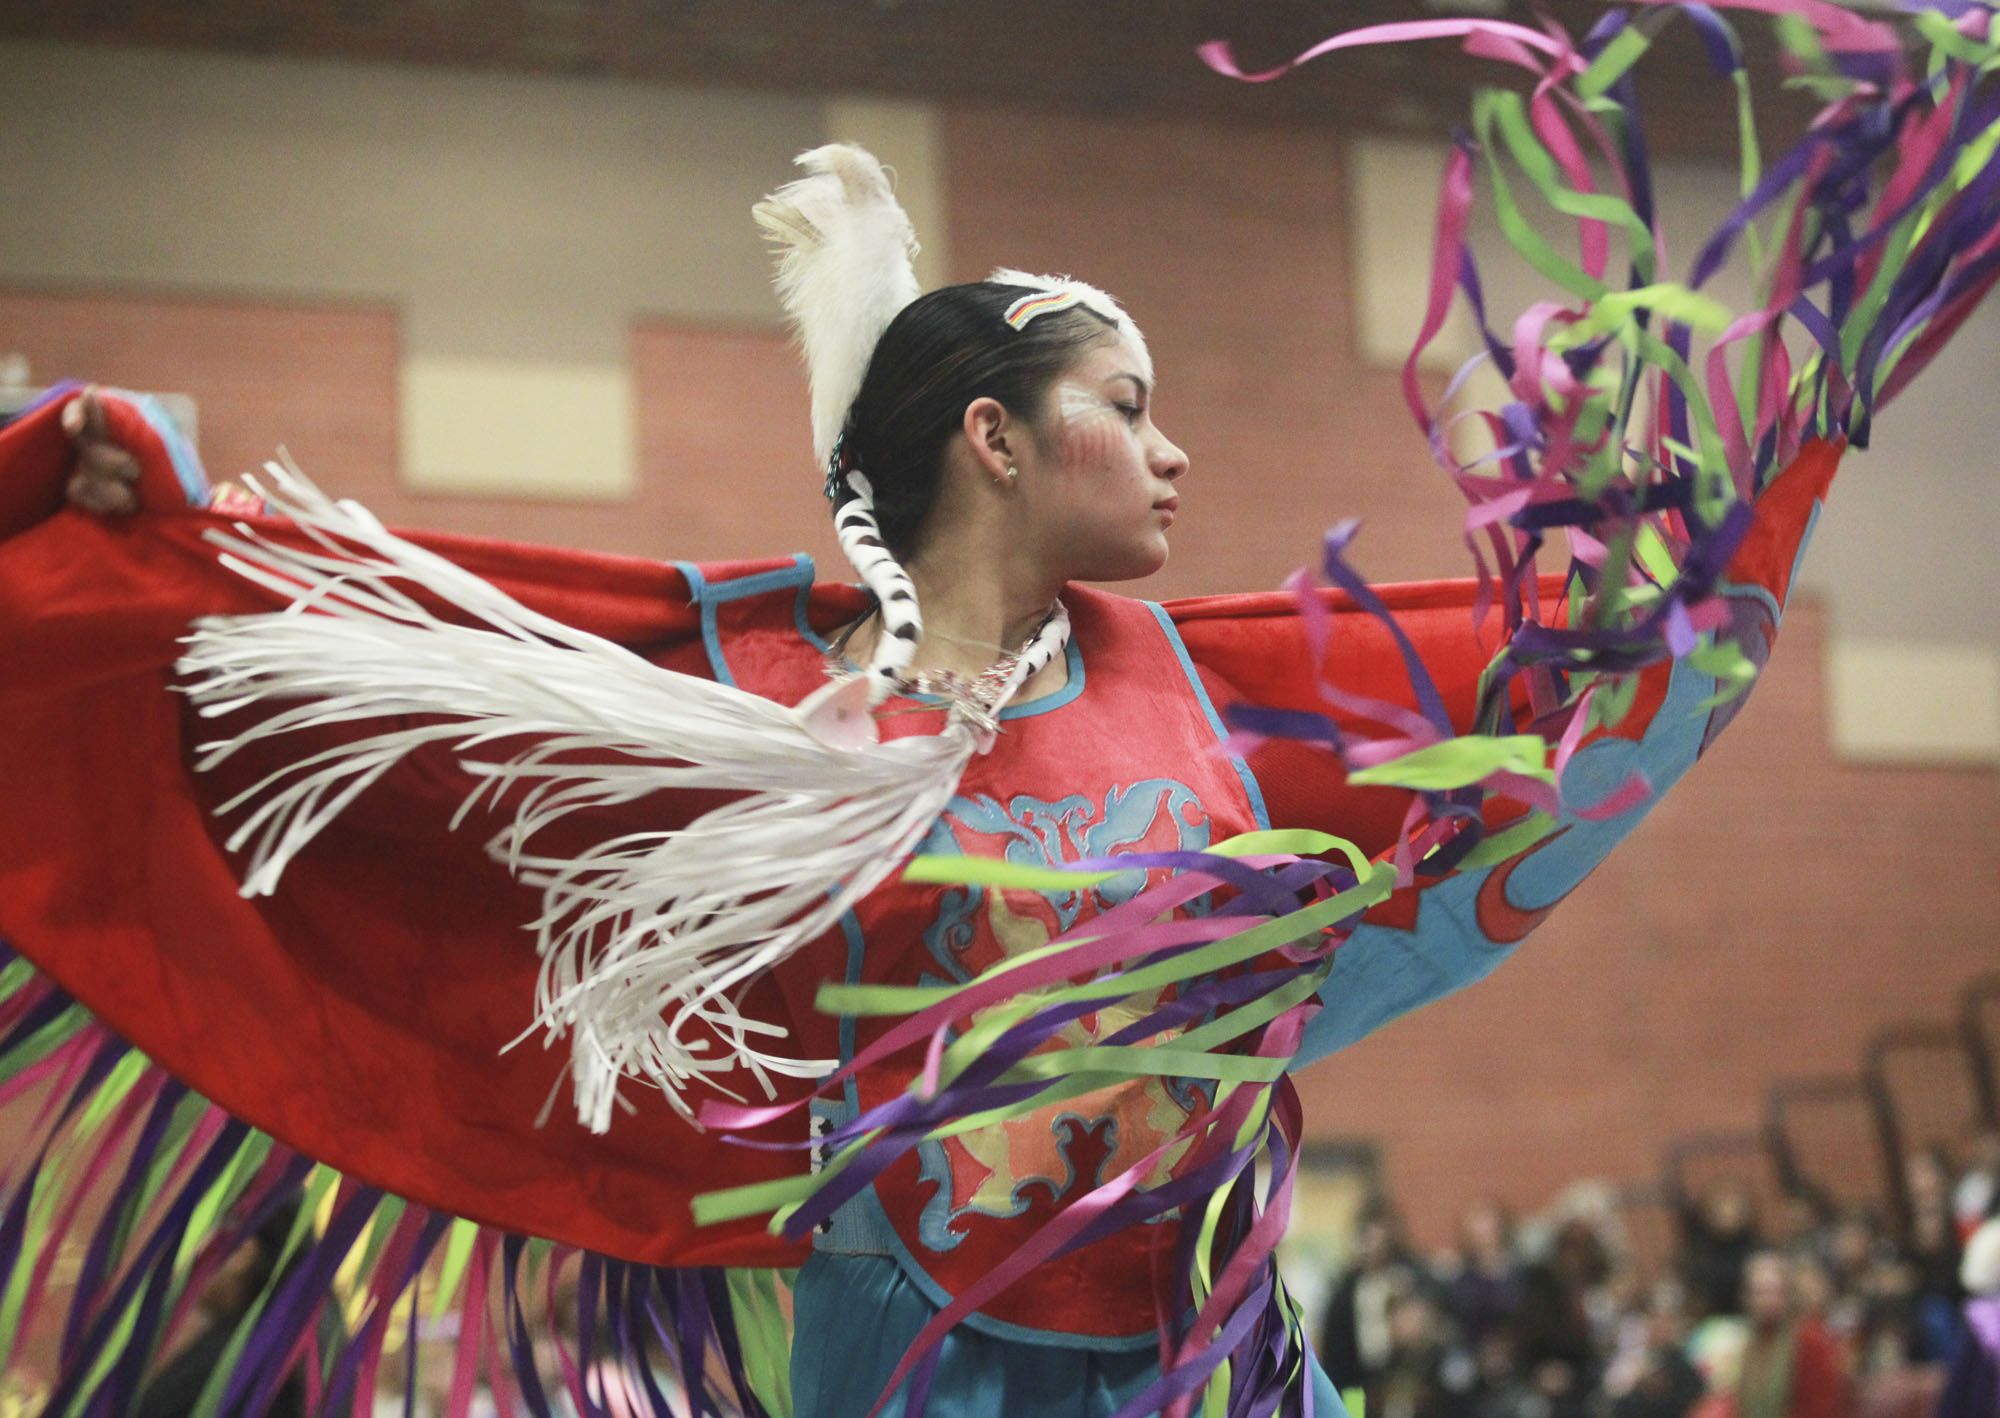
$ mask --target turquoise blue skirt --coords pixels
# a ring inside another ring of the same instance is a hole
[[[797,1277],[791,1374],[796,1418],[863,1418],[924,1325],[938,1312],[892,1259],[879,1256],[814,1253]],[[1158,1376],[1156,1352],[1106,1353],[999,1339],[961,1326],[946,1338],[927,1407],[927,1418],[1108,1418]],[[1346,1418],[1336,1390],[1315,1361],[1312,1367],[1315,1418]],[[901,1395],[884,1408],[884,1418],[904,1418]]]

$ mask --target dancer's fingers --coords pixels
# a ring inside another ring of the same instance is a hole
[[[107,427],[100,386],[89,385],[65,407],[62,414],[62,425],[72,438],[80,440],[89,439],[101,440],[107,437]]]
[[[76,467],[79,475],[91,480],[136,485],[140,474],[139,464],[133,454],[118,443],[86,437],[78,442]]]
[[[67,498],[72,504],[100,516],[127,515],[137,511],[139,504],[136,488],[131,482],[115,478],[93,477],[80,470],[71,477],[67,486]]]
[[[138,510],[137,484],[141,470],[134,455],[111,438],[100,389],[93,385],[64,407],[61,421],[76,443],[76,466],[66,490],[70,502],[97,515],[124,515]]]

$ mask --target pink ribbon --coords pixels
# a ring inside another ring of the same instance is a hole
[[[460,1306],[460,1324],[445,1418],[471,1418],[471,1405],[476,1392],[487,1308],[486,1294],[492,1246],[491,1238],[482,1232],[477,1239],[466,1276],[464,1297]]]
[[[1539,70],[1525,51],[1534,50],[1559,58],[1567,47],[1534,30],[1511,22],[1477,19],[1439,19],[1398,22],[1366,27],[1330,37],[1304,51],[1287,63],[1258,73],[1246,73],[1237,66],[1229,40],[1213,40],[1198,46],[1197,53],[1216,72],[1245,82],[1258,83],[1270,82],[1313,60],[1339,50],[1377,44],[1391,44],[1423,39],[1480,37],[1483,56],[1501,58]],[[1491,41],[1513,39],[1518,48],[1504,48]]]

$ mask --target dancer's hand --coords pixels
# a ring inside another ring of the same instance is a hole
[[[140,469],[135,457],[110,437],[100,389],[90,386],[63,408],[61,423],[76,443],[76,467],[65,488],[69,503],[100,516],[125,516],[139,510],[137,486]]]

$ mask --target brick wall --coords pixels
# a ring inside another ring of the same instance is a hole
[[[800,549],[839,558],[818,498],[804,416],[805,382],[787,341],[774,331],[640,323],[629,332],[640,464],[649,472],[632,500],[612,504],[414,495],[398,484],[397,467],[398,316],[393,307],[251,301],[165,295],[56,293],[0,286],[0,351],[25,353],[37,378],[88,377],[129,387],[175,390],[197,400],[204,462],[215,479],[253,472],[282,445],[325,488],[361,499],[392,525],[441,529],[668,558],[730,559]]]

